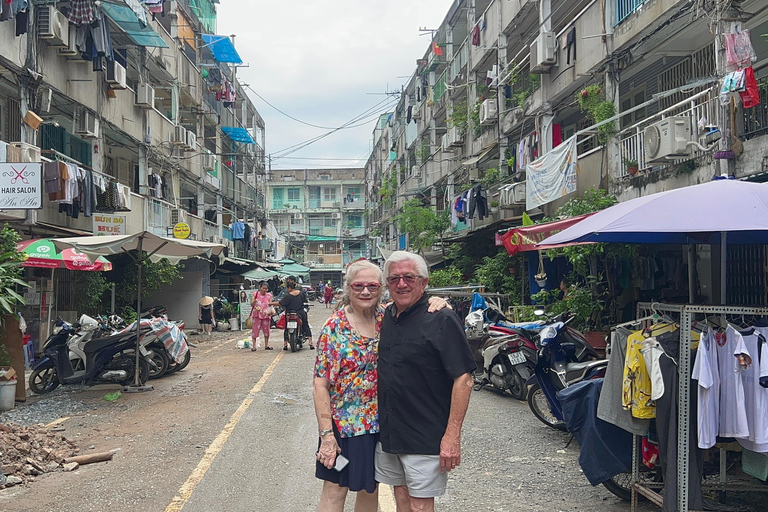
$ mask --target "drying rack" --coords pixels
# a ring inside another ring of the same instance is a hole
[[[689,426],[690,406],[691,358],[691,332],[696,314],[719,315],[741,315],[768,316],[768,308],[728,306],[678,305],[642,302],[637,304],[637,319],[646,316],[642,312],[667,313],[679,314],[680,320],[680,346],[678,366],[678,391],[678,443],[677,458],[678,484],[677,494],[678,500],[677,511],[688,511],[688,500],[689,448],[691,437]],[[638,495],[642,495],[661,508],[663,501],[663,497],[650,486],[639,482],[639,471],[641,460],[638,436],[633,434],[631,512],[636,512],[638,508]],[[708,490],[768,491],[766,486],[726,486],[725,477],[725,461],[724,450],[721,449],[720,466],[720,480],[718,484],[702,486]]]

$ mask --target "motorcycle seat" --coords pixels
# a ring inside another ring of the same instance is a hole
[[[122,342],[129,339],[133,338],[135,339],[136,334],[134,330],[129,332],[116,334],[106,337],[93,339],[87,342],[85,346],[85,352],[92,353],[98,351],[105,347]],[[142,336],[151,331],[150,327],[139,331]]]
[[[579,377],[585,373],[589,369],[596,366],[600,366],[601,364],[605,364],[605,361],[585,361],[587,362],[572,363],[568,363],[566,367],[566,378],[569,382],[573,379]]]

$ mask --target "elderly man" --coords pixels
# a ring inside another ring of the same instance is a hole
[[[395,251],[384,264],[384,278],[393,302],[387,309],[383,320],[379,345],[378,384],[380,439],[376,453],[376,480],[393,486],[398,512],[434,511],[434,497],[445,494],[448,471],[458,466],[461,460],[461,430],[473,385],[471,374],[476,365],[459,319],[451,309],[445,309],[433,314],[427,314],[428,301],[424,294],[428,281],[428,269],[423,257],[404,251]]]

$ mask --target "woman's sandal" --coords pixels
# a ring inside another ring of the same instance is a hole
[[[249,349],[252,351],[257,351],[257,348],[254,347],[254,348]]]
[[[273,350],[273,347],[269,346],[264,348],[266,349],[264,350]]]

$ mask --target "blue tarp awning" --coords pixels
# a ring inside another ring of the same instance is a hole
[[[216,61],[227,63],[241,64],[242,61],[233,44],[229,36],[225,36],[209,34],[202,34],[204,45],[207,46]]]
[[[168,48],[166,42],[150,27],[140,22],[139,19],[131,8],[126,5],[120,5],[104,1],[101,5],[101,10],[125,32],[126,36],[138,46],[149,47]]]
[[[245,144],[256,144],[255,140],[251,136],[245,128],[237,127],[232,127],[222,126],[221,128],[224,133],[233,141]]]

